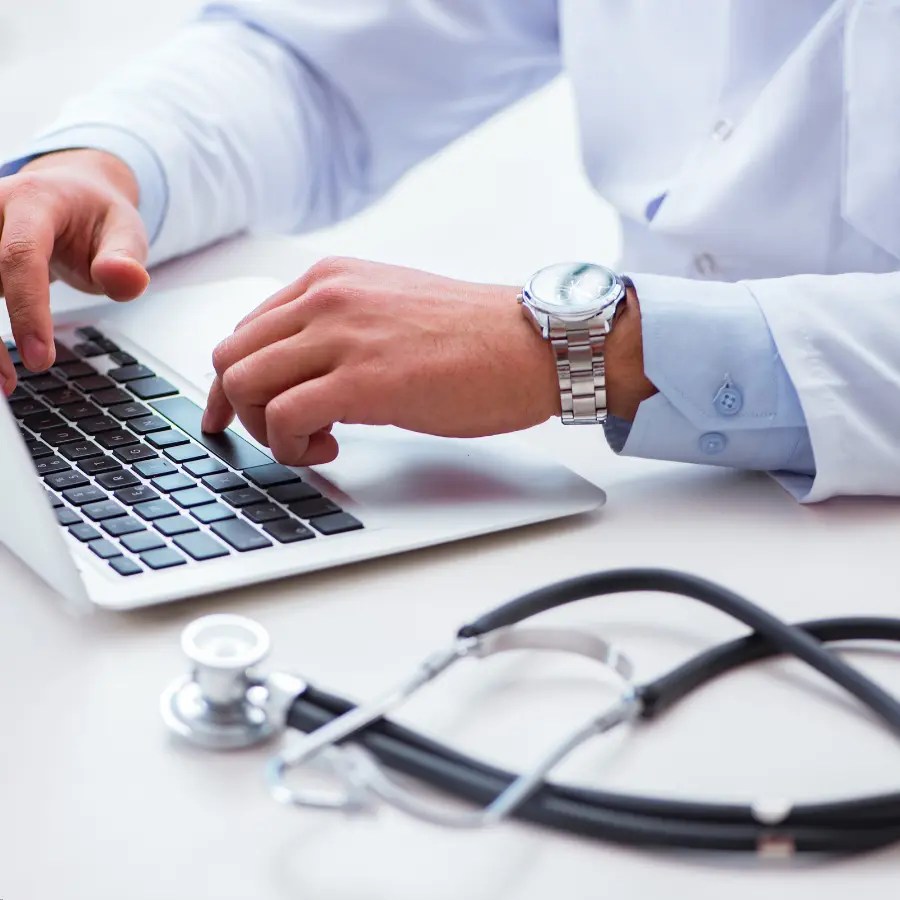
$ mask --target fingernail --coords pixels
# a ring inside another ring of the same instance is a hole
[[[22,343],[22,350],[23,358],[29,367],[34,368],[39,368],[45,365],[48,354],[48,349],[46,344],[41,340],[34,336],[26,336]]]

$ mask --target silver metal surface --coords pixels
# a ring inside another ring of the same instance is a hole
[[[458,641],[448,650],[434,655],[407,680],[375,701],[343,715],[300,740],[295,746],[269,761],[268,782],[272,794],[280,803],[321,808],[356,810],[373,807],[378,800],[427,823],[456,828],[478,828],[495,824],[512,813],[534,793],[548,773],[583,742],[638,717],[642,706],[630,680],[634,671],[631,661],[608,642],[592,634],[571,629],[514,627],[498,630],[482,637]],[[464,657],[482,658],[514,650],[556,651],[579,654],[601,664],[623,683],[623,693],[616,703],[569,733],[528,772],[518,777],[484,809],[465,813],[451,812],[424,801],[392,780],[375,757],[359,745],[335,746],[399,705],[422,686]],[[313,760],[325,765],[341,786],[336,791],[300,790],[287,785],[285,779],[290,769]]]
[[[261,626],[251,620],[231,615],[218,615],[201,618],[190,624],[182,633],[182,649],[192,664],[191,673],[173,682],[161,697],[161,714],[171,732],[191,744],[214,750],[238,749],[263,742],[284,729],[290,703],[307,688],[303,679],[281,672],[263,678],[254,669],[268,654],[270,647],[269,635]]]
[[[562,314],[548,311],[559,307],[549,298],[542,298],[535,293],[535,282],[539,280],[540,272],[531,278],[519,298],[523,310],[552,346],[556,363],[561,399],[561,417],[564,424],[602,424],[607,418],[606,376],[604,346],[618,305],[626,295],[626,289],[620,278],[609,272],[612,286],[609,293],[601,302]]]

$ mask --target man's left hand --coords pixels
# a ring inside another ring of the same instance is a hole
[[[215,350],[213,360],[217,376],[210,393],[202,427],[211,433],[223,430],[236,415],[257,441],[269,447],[278,461],[292,466],[327,463],[337,457],[338,443],[330,432],[333,422],[391,426],[442,436],[471,437],[521,430],[560,414],[560,396],[552,350],[522,313],[514,287],[467,283],[404,268],[346,259],[326,259],[257,308]]]

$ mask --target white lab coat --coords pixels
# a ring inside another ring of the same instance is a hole
[[[120,154],[138,173],[156,261],[248,227],[304,229],[337,219],[381,195],[408,167],[565,68],[575,91],[587,175],[623,215],[626,271],[668,275],[671,291],[691,295],[686,279],[703,279],[724,298],[749,289],[760,306],[803,409],[815,459],[816,477],[778,476],[807,502],[845,493],[900,495],[900,4],[891,0],[341,0],[242,0],[212,5],[201,24],[112,85],[74,103],[29,152],[68,146],[98,146]],[[649,222],[648,203],[666,195]]]

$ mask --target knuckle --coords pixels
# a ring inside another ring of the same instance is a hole
[[[30,198],[34,198],[43,192],[45,184],[44,179],[39,175],[33,172],[27,171],[18,174],[11,179],[10,189],[13,194],[19,197]]]
[[[228,340],[226,339],[216,346],[212,355],[212,361],[213,367],[219,377],[223,378],[228,368],[229,358],[229,353]]]
[[[35,239],[24,235],[13,235],[0,246],[0,268],[11,270],[21,269],[31,263],[36,257],[39,251],[38,245]]]
[[[265,413],[267,431],[270,431],[280,435],[286,435],[290,432],[292,418],[290,404],[279,396],[270,401],[266,406]]]
[[[313,281],[329,279],[343,274],[350,269],[351,261],[347,258],[336,256],[327,256],[316,262],[311,268],[309,273]]]
[[[221,377],[223,391],[230,402],[240,404],[246,401],[249,395],[249,380],[246,366],[240,361],[225,370]]]

